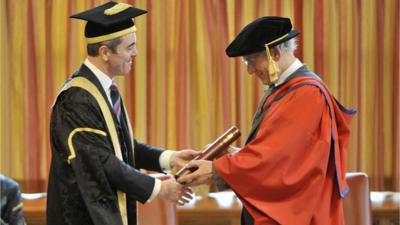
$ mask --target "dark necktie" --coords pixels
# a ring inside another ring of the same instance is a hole
[[[121,112],[121,98],[117,87],[114,81],[110,87],[110,94],[113,106],[113,110],[117,118],[118,122],[120,122]]]
[[[118,125],[117,125],[119,136],[120,134],[121,142],[121,149],[123,156],[124,161],[127,162],[128,158],[128,154],[126,145],[125,140],[124,130],[125,124],[121,120],[121,112],[122,108],[121,97],[119,93],[118,89],[114,81],[110,87],[110,96],[112,101],[113,109],[118,121]]]

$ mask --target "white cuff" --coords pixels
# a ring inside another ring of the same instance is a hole
[[[149,198],[146,202],[147,203],[151,202],[159,193],[161,189],[161,180],[160,180],[156,178],[155,181],[154,187],[152,193]]]
[[[228,151],[229,153],[233,154],[238,152],[242,149],[234,146],[229,146]]]
[[[174,152],[175,151],[168,150],[166,150],[162,152],[159,158],[159,162],[161,169],[165,172],[169,172],[171,169],[170,163],[171,157]]]

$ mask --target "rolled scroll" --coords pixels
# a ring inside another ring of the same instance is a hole
[[[234,126],[229,129],[212,143],[206,146],[204,150],[197,156],[193,159],[192,160],[192,161],[197,160],[213,160],[229,152],[226,151],[230,144],[231,144],[241,136],[240,132],[238,128]],[[191,169],[186,168],[186,166],[184,166],[176,173],[175,178],[177,179],[181,176],[187,175],[195,170],[195,168]]]

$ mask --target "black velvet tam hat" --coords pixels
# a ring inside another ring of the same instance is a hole
[[[96,43],[117,38],[129,33],[137,31],[134,23],[133,18],[141,15],[147,13],[147,11],[132,7],[131,5],[124,3],[118,3],[111,1],[107,3],[86,11],[76,14],[72,15],[71,18],[81,19],[88,21],[85,27],[85,32],[86,42],[89,44]]]
[[[226,54],[230,57],[242,56],[266,50],[266,45],[270,48],[278,45],[298,35],[300,32],[296,30],[292,30],[292,26],[291,22],[289,18],[277,17],[263,17],[257,19],[251,23],[244,27],[234,40],[229,45],[226,50]]]

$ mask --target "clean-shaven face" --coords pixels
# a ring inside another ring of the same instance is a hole
[[[242,57],[243,61],[247,66],[247,70],[249,74],[253,74],[257,76],[262,82],[262,83],[266,85],[270,85],[271,83],[269,78],[268,69],[268,60],[265,52],[263,51],[264,52],[259,52],[247,55]]]
[[[129,74],[130,71],[132,66],[132,62],[133,58],[137,55],[136,42],[136,33],[130,33],[121,37],[121,43],[116,47],[116,51],[109,56],[108,66],[109,66],[111,74],[114,76],[117,75],[124,75]]]

